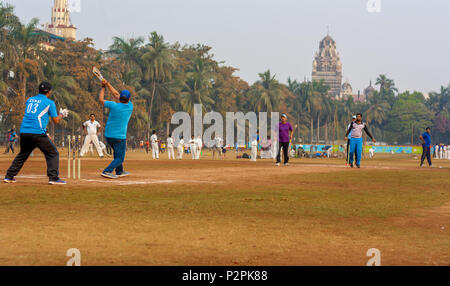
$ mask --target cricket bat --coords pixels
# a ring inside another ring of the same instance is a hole
[[[105,80],[100,71],[97,67],[93,67],[93,74],[103,83]]]

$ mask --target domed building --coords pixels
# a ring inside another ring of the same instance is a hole
[[[342,64],[340,60],[339,54],[336,48],[336,42],[328,34],[320,43],[319,48],[319,52],[316,53],[313,61],[312,76],[312,81],[319,81],[323,80],[325,84],[331,87],[328,94],[333,97],[339,97],[341,93],[342,75]]]
[[[375,90],[372,86],[372,81],[370,81],[370,83],[369,88],[368,86],[365,90],[364,88],[364,94],[366,98],[367,98],[373,95],[375,91]]]

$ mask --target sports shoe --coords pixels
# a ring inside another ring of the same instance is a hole
[[[53,181],[49,181],[49,184],[52,185],[66,185],[66,181],[64,181],[60,179]]]
[[[350,167],[353,168],[354,167],[353,163],[350,163]]]
[[[284,166],[289,166],[289,163],[285,163]]]
[[[117,177],[125,177],[129,175],[130,175],[130,173],[126,171],[125,171],[120,174],[116,174]]]
[[[16,181],[13,177],[13,179],[4,178],[4,183],[16,183]]]
[[[104,172],[100,175],[106,178],[112,179],[116,179],[119,177],[114,174],[109,172]]]
[[[276,163],[276,166],[280,166],[280,163]]]
[[[360,168],[360,165],[356,165],[357,168]]]

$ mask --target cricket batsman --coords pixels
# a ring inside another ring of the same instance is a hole
[[[109,109],[109,115],[105,130],[105,137],[108,144],[112,147],[114,154],[114,160],[104,170],[101,175],[106,178],[112,179],[116,179],[120,177],[128,176],[129,172],[124,171],[123,164],[126,153],[126,142],[128,123],[133,111],[133,104],[130,100],[131,94],[128,90],[124,90],[119,93],[108,81],[103,80],[99,98],[99,101],[104,107]],[[118,102],[112,101],[106,101],[104,98],[106,87]],[[113,173],[115,169],[115,174]]]
[[[45,157],[47,165],[47,175],[49,178],[49,184],[54,185],[64,185],[67,183],[59,178],[59,152],[46,133],[46,130],[50,117],[56,125],[64,118],[68,116],[68,111],[60,108],[60,116],[57,115],[56,107],[54,102],[48,98],[51,94],[52,87],[50,83],[46,82],[42,82],[39,86],[39,94],[28,99],[26,103],[24,115],[20,130],[20,152],[15,158],[4,179],[4,183],[16,183],[15,177],[20,171],[34,149],[39,148]]]

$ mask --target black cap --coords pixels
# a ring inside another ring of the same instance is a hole
[[[39,86],[39,93],[42,94],[47,94],[52,88],[51,84],[48,82],[42,82]]]

